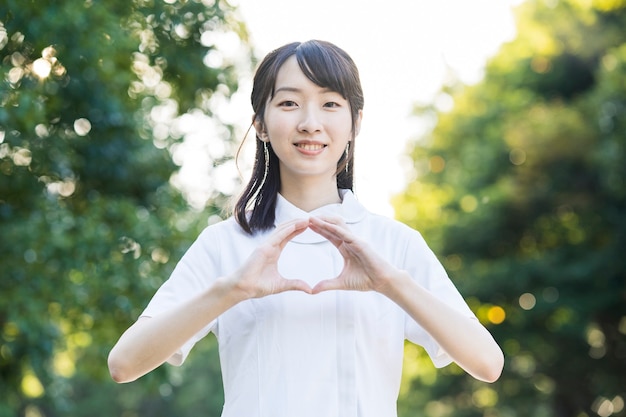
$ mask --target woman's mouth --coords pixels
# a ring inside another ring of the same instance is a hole
[[[327,146],[323,144],[311,143],[297,143],[294,145],[300,149],[307,151],[317,151],[321,150]]]

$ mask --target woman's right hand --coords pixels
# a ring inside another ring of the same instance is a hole
[[[298,219],[283,223],[277,227],[266,241],[253,252],[242,266],[231,275],[225,278],[239,292],[242,299],[257,298],[292,290],[299,290],[310,294],[312,290],[308,284],[301,280],[284,278],[278,271],[278,261],[285,246],[291,239],[308,229],[309,219]]]

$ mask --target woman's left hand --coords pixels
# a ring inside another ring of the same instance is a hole
[[[310,217],[309,228],[329,240],[338,250],[344,259],[344,267],[341,273],[335,278],[319,282],[312,290],[313,295],[322,291],[335,290],[377,291],[383,293],[391,284],[393,277],[397,275],[399,271],[375,252],[368,243],[352,234],[341,218],[327,217]]]

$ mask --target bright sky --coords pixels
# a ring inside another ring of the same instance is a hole
[[[232,4],[238,5],[259,57],[285,43],[315,39],[328,40],[345,49],[352,57],[359,68],[365,96],[364,122],[357,140],[355,190],[359,199],[372,211],[390,216],[394,216],[389,200],[392,195],[403,190],[406,183],[406,159],[403,155],[408,141],[420,136],[424,129],[416,118],[411,116],[412,107],[418,102],[431,103],[450,69],[464,82],[471,83],[479,81],[485,61],[496,52],[502,43],[513,38],[515,32],[512,9],[521,0],[389,0],[382,2],[355,0],[327,0],[305,1],[283,0],[231,0]],[[239,100],[244,106],[242,119],[248,124],[252,112],[249,103],[250,86],[243,85]]]

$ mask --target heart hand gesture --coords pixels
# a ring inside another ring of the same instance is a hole
[[[322,281],[315,286],[312,291],[313,294],[329,290],[345,290],[368,291],[372,290],[384,293],[388,290],[393,278],[399,271],[380,256],[364,241],[352,234],[343,221],[339,218],[321,217],[311,217],[309,224],[310,228],[330,241],[338,250],[344,259],[344,267],[342,271],[336,278]]]

